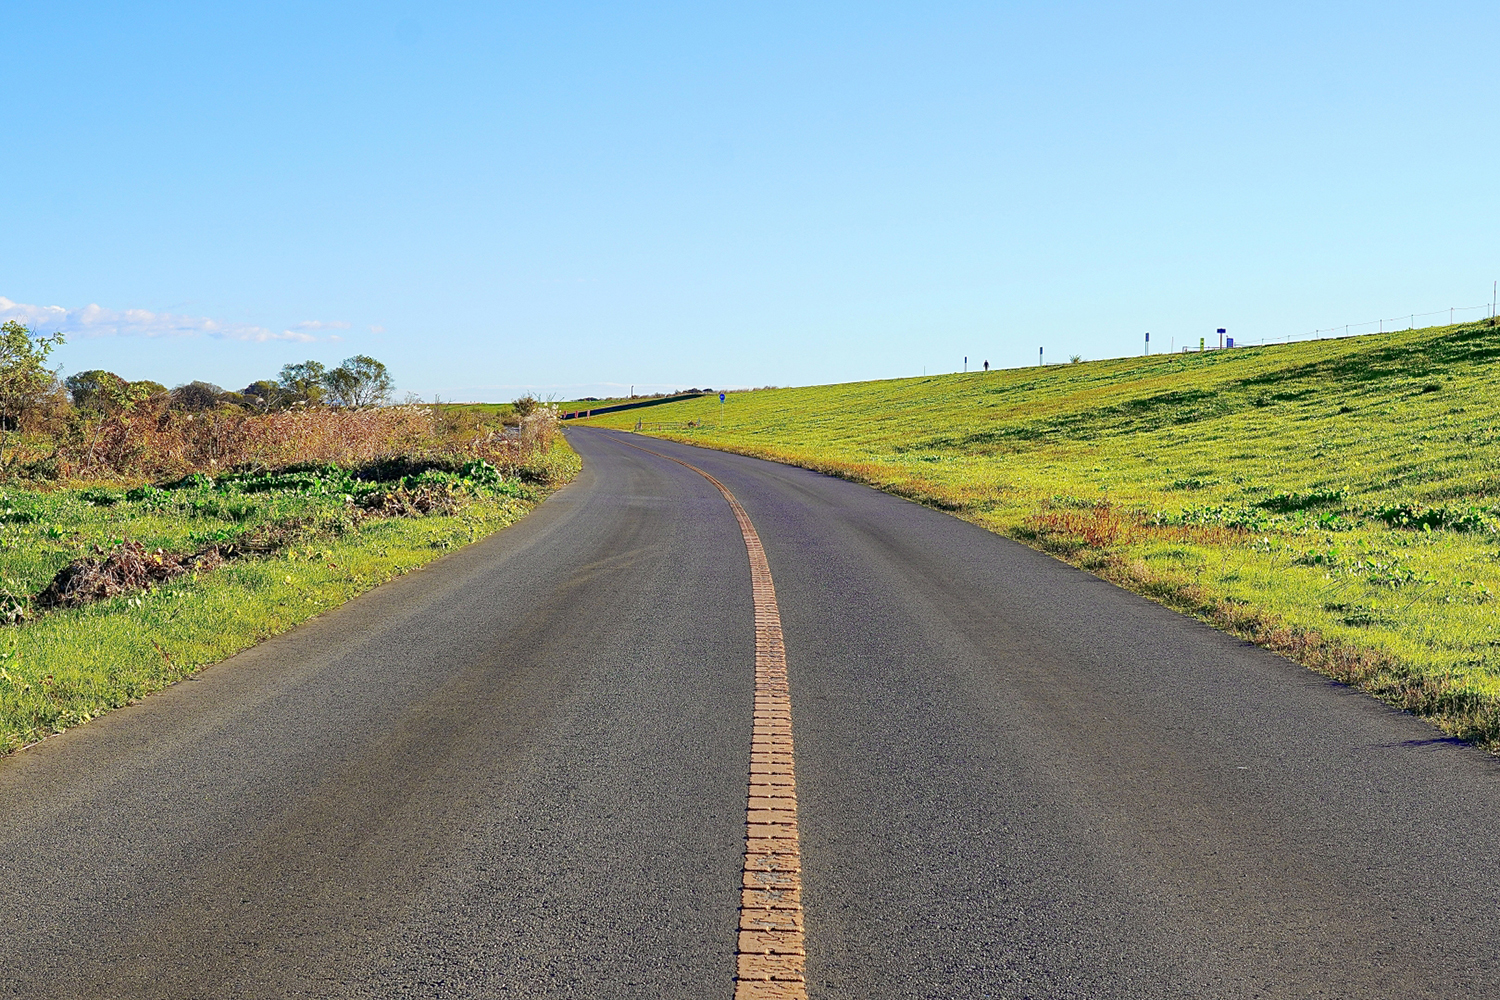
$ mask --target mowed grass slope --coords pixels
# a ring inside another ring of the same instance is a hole
[[[1298,659],[1491,748],[1500,747],[1500,419],[1500,328],[1468,324],[1349,339],[990,372],[731,394],[721,416],[716,398],[592,418],[587,423],[651,433],[795,464],[850,478],[941,508],[1059,555],[1093,572]]]

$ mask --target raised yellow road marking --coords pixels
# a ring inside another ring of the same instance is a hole
[[[756,637],[754,710],[746,814],[746,834],[737,958],[735,1000],[806,1000],[804,938],[790,696],[780,617],[773,583],[763,547],[751,520],[731,492],[712,475],[680,459],[634,445],[629,446],[685,466],[710,481],[727,500],[739,523],[750,563]]]

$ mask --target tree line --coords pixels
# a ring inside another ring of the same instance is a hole
[[[98,413],[132,409],[143,403],[191,413],[230,407],[252,412],[272,412],[301,407],[361,408],[389,403],[394,386],[386,365],[370,356],[357,355],[332,368],[313,360],[285,365],[276,378],[259,380],[235,392],[205,381],[192,381],[170,388],[151,380],[132,381],[100,368],[60,378],[46,363],[53,349],[64,342],[62,334],[38,335],[23,324],[13,320],[0,325],[0,425],[12,430],[27,411],[55,407],[66,401],[81,412]]]
[[[236,392],[205,381],[193,381],[169,388],[150,380],[130,381],[105,370],[89,370],[66,377],[61,383],[76,408],[93,411],[124,408],[141,401],[156,400],[173,409],[198,412],[229,406],[260,412],[282,411],[296,407],[322,406],[360,408],[388,403],[394,385],[384,364],[366,355],[357,355],[332,368],[312,360],[284,366],[276,379],[258,380]]]

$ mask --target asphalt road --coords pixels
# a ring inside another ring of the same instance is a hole
[[[730,509],[707,480],[605,431],[572,430],[586,472],[518,525],[129,708],[0,762],[0,992],[23,997],[729,997],[732,987],[753,678],[752,604],[744,545]],[[758,528],[775,578],[789,663],[796,742],[810,997],[1500,997],[1500,762],[1281,660],[961,521],[846,482],[740,457],[633,439],[701,466],[731,488]]]

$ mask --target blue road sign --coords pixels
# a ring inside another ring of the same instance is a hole
[[[726,398],[726,394],[722,391],[719,395],[719,400],[721,404],[725,402]]]

